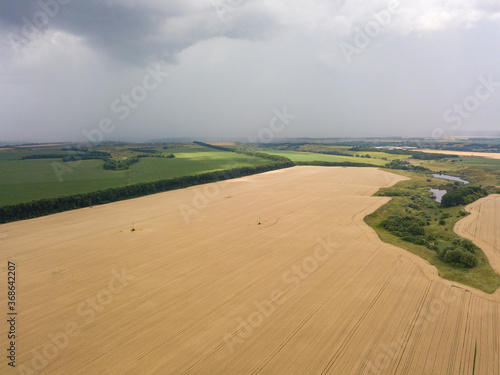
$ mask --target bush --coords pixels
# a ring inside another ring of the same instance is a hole
[[[130,168],[130,166],[140,161],[140,159],[138,156],[134,156],[123,160],[118,160],[106,159],[104,164],[103,167],[105,170],[126,170]]]
[[[379,224],[379,226],[385,229],[395,236],[400,237],[405,241],[417,244],[423,245],[426,243],[425,236],[425,231],[423,227],[427,224],[425,222],[412,216],[407,215],[405,216],[390,216]]]
[[[454,240],[454,243],[464,249],[464,250],[473,254],[475,254],[477,246],[470,240],[462,238],[458,238]]]
[[[444,257],[444,261],[447,263],[460,263],[461,256],[464,254],[464,251],[463,251],[458,248],[450,250],[449,250],[445,253]]]
[[[462,239],[457,239],[453,241],[454,246],[448,246],[442,250],[438,250],[437,253],[438,257],[445,262],[459,267],[474,268],[478,263],[477,257],[474,254],[474,253],[462,245]],[[469,246],[469,243],[464,242],[465,246]],[[476,247],[471,243],[474,248]]]
[[[476,266],[478,263],[478,261],[476,257],[472,254],[468,252],[463,252],[460,257],[460,264],[462,264],[466,267],[468,268],[472,268]]]
[[[404,207],[408,207],[416,210],[420,210],[420,206],[417,205],[417,204],[409,202],[409,203],[404,204]]]

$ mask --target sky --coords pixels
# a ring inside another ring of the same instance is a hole
[[[143,141],[178,138],[240,140],[267,142],[296,137],[325,138],[356,137],[422,137],[438,139],[458,135],[500,130],[500,2],[496,0],[414,0],[410,1],[354,0],[175,0],[39,0],[0,1],[0,143],[25,142]]]

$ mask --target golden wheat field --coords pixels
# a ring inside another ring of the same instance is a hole
[[[461,236],[473,240],[484,252],[488,258],[490,264],[497,274],[500,274],[500,195],[490,195],[471,204],[464,209],[472,214],[459,221],[455,226],[454,231]]]
[[[500,153],[478,152],[453,151],[441,150],[420,149],[416,151],[419,151],[429,153],[443,154],[454,155],[465,157],[481,157],[495,159],[500,159]]]
[[[371,197],[379,188],[393,185],[404,177],[371,168],[297,167],[98,206],[0,226],[0,280],[7,284],[7,260],[15,262],[17,275],[18,347],[17,369],[9,369],[5,355],[0,358],[1,374],[342,374],[453,374],[500,375],[500,293],[490,295],[438,278],[435,268],[409,252],[381,242],[375,232],[364,223],[363,218],[388,201],[387,197]],[[484,236],[498,250],[499,232],[488,222],[498,223],[498,197],[480,203],[481,211],[466,218],[470,223],[463,228],[474,235]],[[7,324],[0,327],[2,342],[6,344]],[[0,305],[7,306],[7,293],[0,294]]]

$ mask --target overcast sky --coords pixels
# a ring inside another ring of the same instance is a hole
[[[143,140],[182,137],[230,139],[236,137],[257,141],[278,140],[282,137],[371,137],[375,136],[442,137],[471,131],[500,130],[500,0],[414,0],[410,1],[348,0],[178,0],[174,1],[156,0],[5,0],[0,2],[0,142],[81,141],[89,138],[108,140]]]

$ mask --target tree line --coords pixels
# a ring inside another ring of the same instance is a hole
[[[31,155],[26,155],[22,157],[22,160],[31,159],[60,159],[64,158],[67,154],[35,154]]]
[[[470,186],[466,187],[461,187],[457,189],[449,191],[444,195],[441,202],[441,206],[445,208],[450,207],[465,205],[469,204],[479,199],[488,195],[488,191],[480,187],[474,186]]]
[[[93,160],[91,159],[103,160],[103,169],[108,170],[126,170],[130,168],[130,166],[139,162],[141,158],[147,157],[166,158],[175,158],[174,154],[159,154],[156,150],[148,148],[129,148],[129,150],[136,152],[142,152],[142,154],[136,155],[122,160],[116,159],[112,159],[112,155],[110,153],[102,151],[94,151],[69,149],[70,153],[64,154],[36,154],[23,156],[22,159],[62,159],[63,162],[72,162],[82,160]]]
[[[61,154],[49,154],[51,153],[43,154],[24,155],[21,160],[34,159],[61,159],[65,162],[69,162],[81,160],[99,159],[103,159],[111,157],[111,153],[100,151],[73,150],[69,153]]]
[[[246,176],[273,170],[289,167],[288,163],[275,163],[256,166],[242,167],[190,176],[185,176],[151,182],[147,182],[114,188],[110,188],[93,192],[53,198],[42,199],[24,203],[0,207],[0,223],[4,223],[43,216],[64,211],[123,200],[166,191],[184,188],[191,186]]]
[[[324,166],[331,166],[352,167],[377,167],[377,166],[373,164],[365,163],[347,162],[349,161],[341,162],[317,161],[298,161],[294,163],[297,165]]]
[[[426,171],[430,171],[429,169],[421,166],[416,166],[412,164],[405,160],[396,159],[391,161],[385,165],[385,168],[392,169],[402,170],[413,171],[419,171],[423,172]]]
[[[438,160],[448,158],[456,158],[460,157],[456,155],[441,154],[433,153],[429,153],[418,151],[399,149],[380,149],[372,147],[366,146],[356,146],[349,149],[349,151],[366,152],[366,151],[371,152],[381,152],[389,154],[400,155],[410,155],[412,159],[421,160]]]
[[[282,156],[269,154],[261,152],[242,149],[240,148],[230,148],[222,146],[213,145],[202,142],[196,141],[192,143],[202,146],[222,151],[232,152],[256,157],[273,161],[273,162],[282,164],[290,167],[296,164],[287,158]]]

